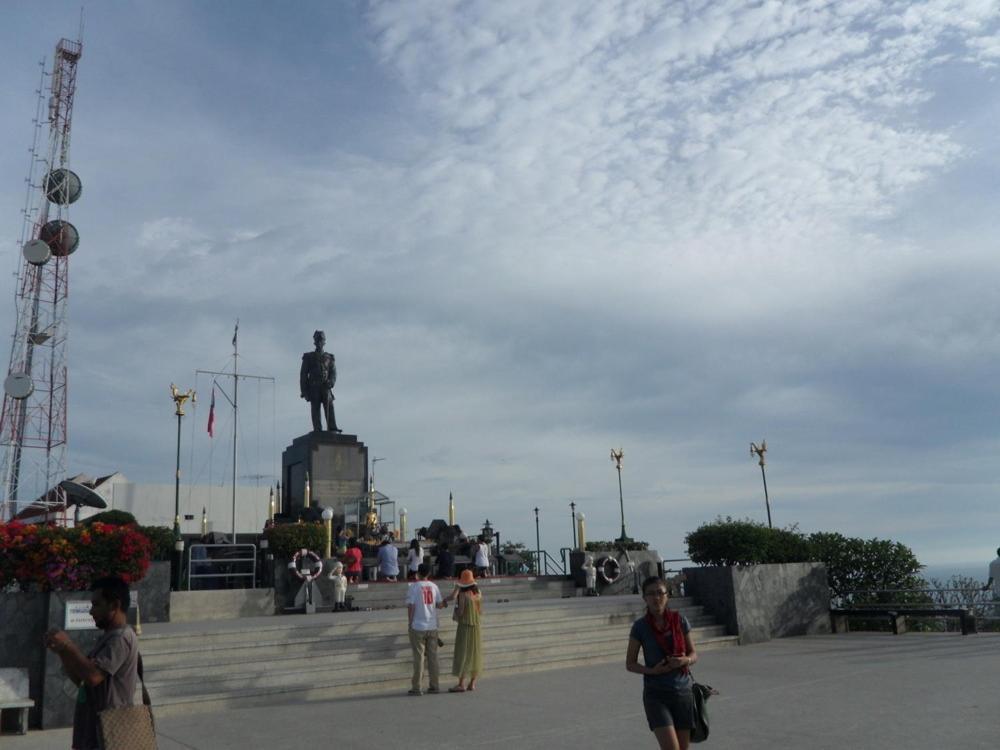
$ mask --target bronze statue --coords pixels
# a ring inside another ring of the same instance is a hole
[[[328,431],[340,433],[335,421],[333,389],[336,381],[336,370],[335,359],[332,354],[324,352],[325,336],[323,331],[318,330],[313,333],[315,351],[303,353],[300,374],[300,396],[310,402],[313,431],[322,431],[321,406],[324,413]]]

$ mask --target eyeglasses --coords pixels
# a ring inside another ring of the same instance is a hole
[[[644,592],[644,596],[648,597],[653,596],[658,597],[663,596],[667,596],[667,592],[663,590],[658,590],[654,591]]]

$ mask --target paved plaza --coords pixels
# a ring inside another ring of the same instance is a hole
[[[857,634],[787,638],[763,644],[705,652],[695,670],[697,678],[722,692],[711,700],[712,736],[702,747],[720,750],[895,748],[902,750],[996,748],[1000,743],[1000,634],[959,635],[910,633],[905,635]],[[655,742],[645,726],[640,700],[641,678],[624,671],[624,642],[621,663],[490,678],[488,673],[475,693],[428,695],[382,694],[312,703],[275,703],[268,709],[255,708],[164,718],[158,724],[161,750],[224,750],[240,748],[402,748],[420,750],[427,748],[655,748]],[[0,738],[3,750],[68,749],[69,729]]]

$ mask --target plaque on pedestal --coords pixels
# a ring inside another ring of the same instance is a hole
[[[336,517],[344,518],[345,505],[352,510],[359,499],[366,494],[368,483],[368,451],[366,446],[353,435],[321,431],[313,431],[294,439],[282,454],[283,500],[283,512],[292,518],[303,516],[305,479],[308,472],[310,484],[310,505],[312,509],[331,507]]]

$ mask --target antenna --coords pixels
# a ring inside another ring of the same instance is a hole
[[[0,417],[0,446],[4,447],[0,476],[2,487],[0,518],[14,518],[23,505],[35,503],[43,507],[46,522],[51,508],[66,509],[67,489],[57,485],[65,475],[68,387],[66,349],[68,330],[69,259],[79,245],[79,233],[69,221],[69,208],[82,194],[81,180],[70,168],[71,127],[78,61],[82,54],[82,40],[63,39],[55,47],[48,96],[44,86],[44,65],[37,103],[20,243],[21,250],[15,291],[16,319]],[[49,130],[47,148],[43,154],[39,141],[44,122]]]

